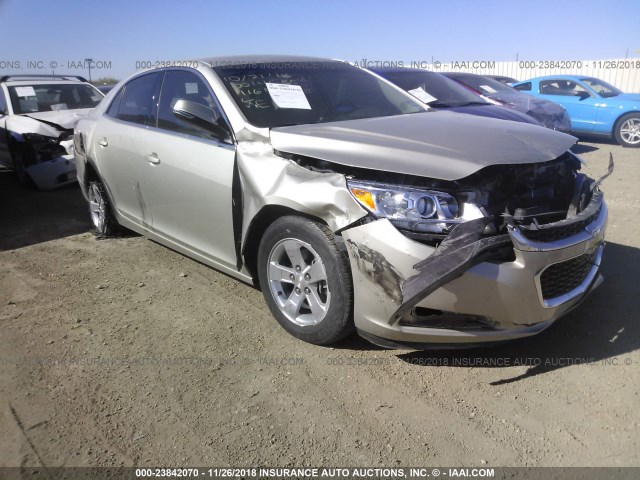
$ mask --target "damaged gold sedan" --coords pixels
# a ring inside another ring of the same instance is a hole
[[[569,150],[576,138],[533,125],[432,110],[380,77],[338,61],[301,57],[226,57],[196,61],[137,73],[113,89],[99,106],[77,124],[74,137],[78,177],[98,235],[109,236],[121,225],[248,283],[259,285],[276,320],[293,336],[315,344],[331,344],[354,332],[375,343],[392,347],[494,342],[537,334],[582,301],[601,281],[599,271],[608,211],[597,182],[580,173],[581,160]]]

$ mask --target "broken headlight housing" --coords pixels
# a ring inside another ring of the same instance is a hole
[[[48,136],[35,133],[26,133],[22,135],[26,142],[30,144],[33,148],[37,150],[41,150],[54,149],[59,146],[58,138]]]
[[[378,217],[387,218],[396,228],[421,233],[431,233],[440,234],[447,233],[452,226],[460,222],[459,214],[460,210],[458,203],[452,195],[441,191],[403,187],[383,183],[348,180],[347,184],[350,192],[365,208]]]
[[[26,133],[22,135],[26,143],[32,148],[35,155],[34,159],[36,162],[45,161],[57,156],[67,155],[69,152],[64,147],[60,145],[60,138],[52,137],[35,133]]]

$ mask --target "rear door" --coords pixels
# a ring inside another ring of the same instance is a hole
[[[151,219],[143,185],[144,168],[147,164],[144,154],[144,139],[150,127],[155,126],[156,106],[163,72],[156,72],[136,77],[126,84],[96,125],[93,138],[95,143],[95,155],[102,178],[113,200],[118,213],[130,221],[149,229]]]
[[[215,96],[204,78],[194,71],[176,69],[167,71],[163,84],[158,107],[158,128],[149,130],[145,136],[144,147],[145,162],[143,187],[151,214],[154,231],[168,240],[192,251],[205,256],[235,270],[236,266],[232,216],[232,188],[235,157],[235,147],[229,127],[223,117]],[[206,109],[212,114],[212,118],[219,117],[218,127],[204,123],[190,121],[173,111],[174,106],[181,100]]]

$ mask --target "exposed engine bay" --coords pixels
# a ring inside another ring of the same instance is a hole
[[[299,165],[317,172],[345,174],[351,191],[365,208],[375,217],[387,217],[405,236],[432,246],[438,246],[456,226],[464,222],[481,218],[486,219],[483,234],[506,234],[508,223],[530,230],[575,216],[587,207],[598,184],[611,173],[614,164],[612,159],[607,175],[597,182],[580,172],[582,162],[576,155],[568,151],[552,161],[529,164],[501,165],[488,166],[469,176],[459,180],[447,181],[345,166],[306,157],[277,152],[280,156],[293,160]]]

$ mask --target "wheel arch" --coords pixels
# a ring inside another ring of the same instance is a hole
[[[264,233],[271,224],[280,218],[286,216],[294,216],[306,218],[312,221],[321,223],[328,226],[326,222],[321,218],[301,212],[292,208],[280,205],[275,205],[271,204],[265,206],[254,216],[249,225],[243,242],[242,255],[245,265],[251,276],[256,287],[260,288],[258,276],[257,261],[259,247]]]
[[[98,169],[93,161],[88,157],[86,157],[85,166],[85,170],[81,186],[81,190],[88,201],[88,189],[91,182],[98,181],[102,184],[106,193],[110,208],[111,208],[113,213],[117,218],[117,208],[112,194],[109,185],[105,182],[100,174]]]
[[[97,170],[93,162],[87,157],[85,164],[85,172],[82,186],[85,191],[91,181],[99,181],[105,185]]]
[[[636,114],[640,117],[640,110],[629,110],[622,113],[614,120],[613,125],[611,132],[611,137],[615,139],[616,131],[619,125],[623,118],[631,114]]]

